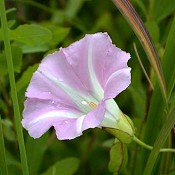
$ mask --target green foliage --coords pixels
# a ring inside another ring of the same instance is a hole
[[[13,40],[24,43],[25,44],[33,45],[38,44],[42,44],[50,40],[51,40],[52,36],[51,32],[46,28],[42,27],[38,25],[33,24],[29,25],[27,24],[23,24],[25,25],[22,25],[13,30],[10,30],[9,35],[11,40]]]
[[[171,27],[167,40],[165,50],[165,52],[163,56],[163,63],[162,63],[165,74],[165,78],[167,86],[168,93],[169,97],[170,97],[174,87],[175,83],[175,67],[174,60],[175,48],[174,50],[175,42],[174,38],[175,28],[175,16],[174,19],[172,23]]]
[[[109,170],[110,171],[114,173],[117,173],[126,167],[128,159],[127,149],[127,145],[124,144],[118,141],[116,141],[116,143],[111,147],[110,154]]]
[[[43,156],[47,148],[47,144],[48,136],[47,134],[41,138],[37,140],[35,140],[32,138],[31,137],[27,137],[26,146],[26,150],[28,159],[29,169],[30,174],[35,175],[37,175],[43,158]]]
[[[23,72],[22,76],[20,78],[17,82],[16,85],[18,93],[22,88],[25,88],[28,84],[33,74],[33,72],[35,72],[38,67],[38,64],[34,64],[36,65],[33,65],[29,67],[28,68],[27,70]]]
[[[152,11],[153,13],[154,19],[158,22],[159,22],[165,18],[169,15],[171,15],[175,10],[175,1],[173,0],[165,0],[167,1],[161,0],[155,0],[154,3],[154,10]]]
[[[151,35],[151,37],[154,42],[154,43],[158,43],[159,42],[160,32],[158,24],[154,21],[147,21],[145,24],[148,30],[150,35]]]
[[[4,139],[2,126],[1,117],[0,115],[0,156],[1,154],[0,161],[0,166],[1,164],[0,169],[0,174],[2,174],[7,175],[8,173],[7,165],[6,158],[5,148]]]
[[[18,73],[20,72],[22,64],[22,52],[21,48],[17,46],[13,46],[11,49],[12,51],[13,61],[14,67],[14,71]],[[8,71],[6,59],[5,52],[3,51],[0,55],[0,75],[3,76],[7,75],[8,73]]]
[[[7,140],[11,141],[15,141],[15,134],[12,128],[13,127],[13,123],[9,120],[8,119],[4,119],[3,121],[2,119],[2,125],[4,136]]]
[[[67,158],[57,162],[46,171],[47,172],[41,175],[53,175],[60,174],[69,175],[73,175],[76,171],[78,169],[79,163],[79,159],[75,158],[71,157],[73,158]]]

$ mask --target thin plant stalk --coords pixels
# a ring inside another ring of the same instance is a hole
[[[145,148],[149,150],[153,150],[153,147],[147,144],[146,144],[140,140],[135,136],[134,135],[133,139],[136,143]],[[160,148],[159,152],[164,152],[164,153],[168,152],[175,153],[175,149],[171,148]]]
[[[9,76],[11,91],[12,100],[13,104],[14,114],[15,123],[17,134],[17,135],[19,146],[21,160],[23,173],[25,175],[29,175],[28,167],[27,162],[26,152],[25,150],[24,139],[22,130],[20,112],[19,107],[17,94],[15,82],[14,69],[13,65],[11,48],[10,44],[9,33],[9,29],[8,27],[6,13],[5,8],[5,4],[4,0],[0,0],[0,11],[1,19],[2,33],[4,42],[6,58],[7,62]]]
[[[2,123],[1,116],[0,117],[0,156],[1,154],[0,158],[1,162],[0,160],[1,164],[1,169],[0,173],[4,175],[8,175],[8,171],[6,159],[5,148],[4,140],[2,127]]]
[[[134,49],[137,57],[140,65],[146,78],[150,85],[152,89],[153,90],[154,90],[154,86],[152,82],[151,81],[151,80],[148,75],[143,65],[140,57],[138,53],[137,48],[135,43],[133,43]]]

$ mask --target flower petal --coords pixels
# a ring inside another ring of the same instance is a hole
[[[89,128],[94,128],[100,125],[100,124],[104,118],[105,112],[106,111],[105,106],[105,101],[102,101],[94,110],[88,113],[83,122],[82,129],[85,130]]]
[[[90,128],[94,128],[99,126],[102,121],[104,117],[105,111],[105,106],[104,108],[105,103],[103,102],[94,110],[90,112],[86,115],[82,115],[81,117],[77,118],[66,119],[66,122],[57,123],[54,125],[56,132],[57,137],[59,140],[72,139],[81,135],[83,131]]]
[[[103,33],[99,32],[100,33],[92,34],[88,34],[82,39],[69,46],[68,48],[64,48],[62,49],[69,63],[71,64],[74,71],[79,77],[81,81],[88,89],[92,89],[92,91],[96,94],[98,99],[102,99],[104,94],[103,93],[107,82],[110,76],[115,72],[120,70],[121,69],[128,68],[127,63],[130,58],[130,54],[125,52],[113,45],[111,40],[107,33]]]
[[[124,69],[120,69],[120,70],[115,72],[111,75],[106,83],[105,88],[105,95],[104,99],[109,99],[114,98],[120,93],[128,87],[131,82],[131,76],[130,72],[131,70],[130,68],[126,68]]]
[[[44,134],[52,125],[56,131],[57,138],[61,140],[68,139],[72,139],[81,135],[83,131],[89,128],[104,126],[113,126],[113,121],[118,120],[120,117],[118,106],[114,105],[114,101],[110,99],[113,98],[125,89],[130,83],[131,76],[130,73],[130,69],[127,65],[130,55],[122,51],[113,45],[110,38],[107,33],[99,33],[91,35],[86,35],[82,40],[78,41],[66,48],[61,48],[60,51],[51,54],[44,58],[38,69],[34,74],[27,90],[26,95],[28,97],[25,103],[25,108],[23,114],[24,117],[22,123],[32,137],[37,138]]]
[[[61,50],[64,54],[67,61],[68,61],[76,75],[77,75],[84,86],[85,87],[89,90],[93,89],[92,88],[92,85],[90,81],[88,66],[88,58],[87,54],[88,54],[87,48],[88,46],[88,42],[86,37],[84,37],[84,38],[72,44],[66,48],[61,48]]]
[[[89,90],[84,86],[84,85],[79,78],[79,74],[76,74],[72,66],[67,60],[64,53],[63,52],[61,48],[60,51],[54,53],[49,55],[44,59],[40,65],[38,70],[46,74],[47,72],[55,77],[61,82],[62,82],[67,85],[78,91],[84,92]],[[80,54],[79,56],[81,56]]]
[[[103,103],[97,107],[97,108],[86,115],[72,108],[68,108],[61,105],[57,103],[53,103],[52,101],[36,99],[30,99],[28,98],[25,103],[25,108],[23,113],[24,119],[23,117],[22,123],[23,127],[27,130],[32,137],[37,138],[38,138],[44,134],[47,130],[53,126],[54,126],[55,130],[56,130],[56,134],[59,140],[72,139],[81,135],[83,131],[89,128],[93,128],[98,126],[101,122],[104,116],[104,103]]]
[[[115,128],[116,126],[116,124],[120,119],[122,115],[121,115],[122,113],[115,101],[112,99],[108,99],[110,100],[106,100],[105,103],[106,110],[104,118],[100,125],[100,126],[104,127]]]
[[[33,76],[31,81],[27,89],[26,96],[30,98],[34,98],[46,100],[50,100],[52,101],[61,103],[66,105],[71,106],[76,108],[77,107],[73,100],[72,100],[70,96],[63,91],[62,89],[57,86],[52,82],[40,73],[41,72],[36,71]]]
[[[85,37],[66,48],[64,48],[62,49],[64,54],[65,54],[66,58],[71,65],[76,75],[78,75],[80,80],[81,80],[82,84],[90,90],[90,91],[97,99],[102,100],[102,99],[104,95],[104,91],[101,86],[97,78],[94,65],[93,64],[95,59],[93,53],[96,48],[95,43],[96,45],[97,36],[101,34],[95,34],[93,35],[85,35]]]
[[[107,82],[109,77],[115,72],[121,69],[128,68],[128,67],[127,63],[130,58],[130,54],[123,51],[119,48],[118,48],[114,45],[111,43],[110,47],[107,50],[105,61],[104,70],[103,68],[104,74],[103,72],[104,77],[103,82],[104,82],[103,86]]]
[[[23,118],[22,123],[23,127],[27,129],[29,133],[32,137],[37,138],[44,134],[50,127],[55,126],[55,124],[66,123],[70,119],[75,119],[82,116],[84,114],[78,111],[73,108],[68,108],[59,104],[55,102],[53,104],[53,101],[36,99],[30,99],[28,98],[25,102],[25,107],[23,113]],[[81,133],[76,133],[79,134]]]
[[[37,71],[42,72],[45,74],[49,73],[51,75],[56,78],[61,82],[62,82],[68,86],[69,86],[78,91],[83,92],[87,92],[88,90],[82,83],[77,75],[72,68],[71,64],[68,63],[62,51],[60,51],[49,55],[48,56],[44,58]],[[30,97],[31,97],[34,90],[34,94],[36,89],[36,95],[40,89],[36,86],[41,82],[37,83],[36,80],[33,84],[32,81],[27,91],[29,92],[25,94]],[[40,76],[39,78],[41,79],[45,78]],[[37,73],[36,77],[38,75]],[[30,87],[30,86],[34,86],[32,87]],[[37,96],[40,97],[40,95]],[[41,90],[42,92],[42,89]]]

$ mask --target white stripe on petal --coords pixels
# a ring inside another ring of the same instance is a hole
[[[122,117],[122,113],[115,101],[112,99],[108,100],[106,102],[106,111],[105,116],[101,124],[99,125],[103,127],[108,127],[115,128],[116,126],[117,121]]]
[[[30,127],[31,126],[36,123],[43,120],[48,119],[48,120],[51,119],[60,117],[65,118],[63,117],[68,118],[77,118],[79,117],[77,113],[75,113],[75,114],[71,112],[59,111],[53,111],[46,113],[42,115],[41,115],[30,122],[28,124],[29,129]]]
[[[39,70],[37,71],[42,74],[45,77],[56,85],[60,88],[71,98],[72,98],[75,103],[79,108],[82,112],[86,113],[86,114],[92,110],[89,104],[92,102],[96,103],[97,105],[98,103],[98,101],[94,98],[92,96],[84,95],[79,92],[75,90],[70,86],[64,83],[63,80],[58,80],[60,79],[54,78],[56,77],[52,75],[47,72],[48,73],[43,72]]]
[[[88,67],[91,81],[92,87],[93,85],[93,89],[95,93],[95,94],[97,97],[100,102],[102,100],[104,96],[104,92],[98,80],[97,79],[93,66],[93,62],[92,58],[93,60],[92,51],[92,45],[93,45],[92,41],[88,41],[91,43],[89,43],[88,52]]]
[[[108,111],[115,117],[115,121],[116,120],[120,119],[120,112],[121,112],[117,104],[113,99],[110,99],[106,101],[106,107],[107,111]]]
[[[84,115],[82,116],[77,119],[77,123],[76,127],[77,129],[77,133],[81,133],[82,131],[82,127],[84,119],[86,115]]]

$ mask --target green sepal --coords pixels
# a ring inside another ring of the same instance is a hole
[[[119,141],[118,141],[111,147],[110,154],[110,163],[109,161],[108,167],[109,171],[115,173],[113,174],[118,174],[118,172],[125,168],[125,167],[127,164],[128,160],[127,145],[122,143]]]
[[[104,128],[106,131],[115,136],[119,141],[123,143],[128,144],[133,140],[134,132],[135,134],[135,129],[131,120],[129,117],[123,114],[122,116],[117,123],[116,128]]]

